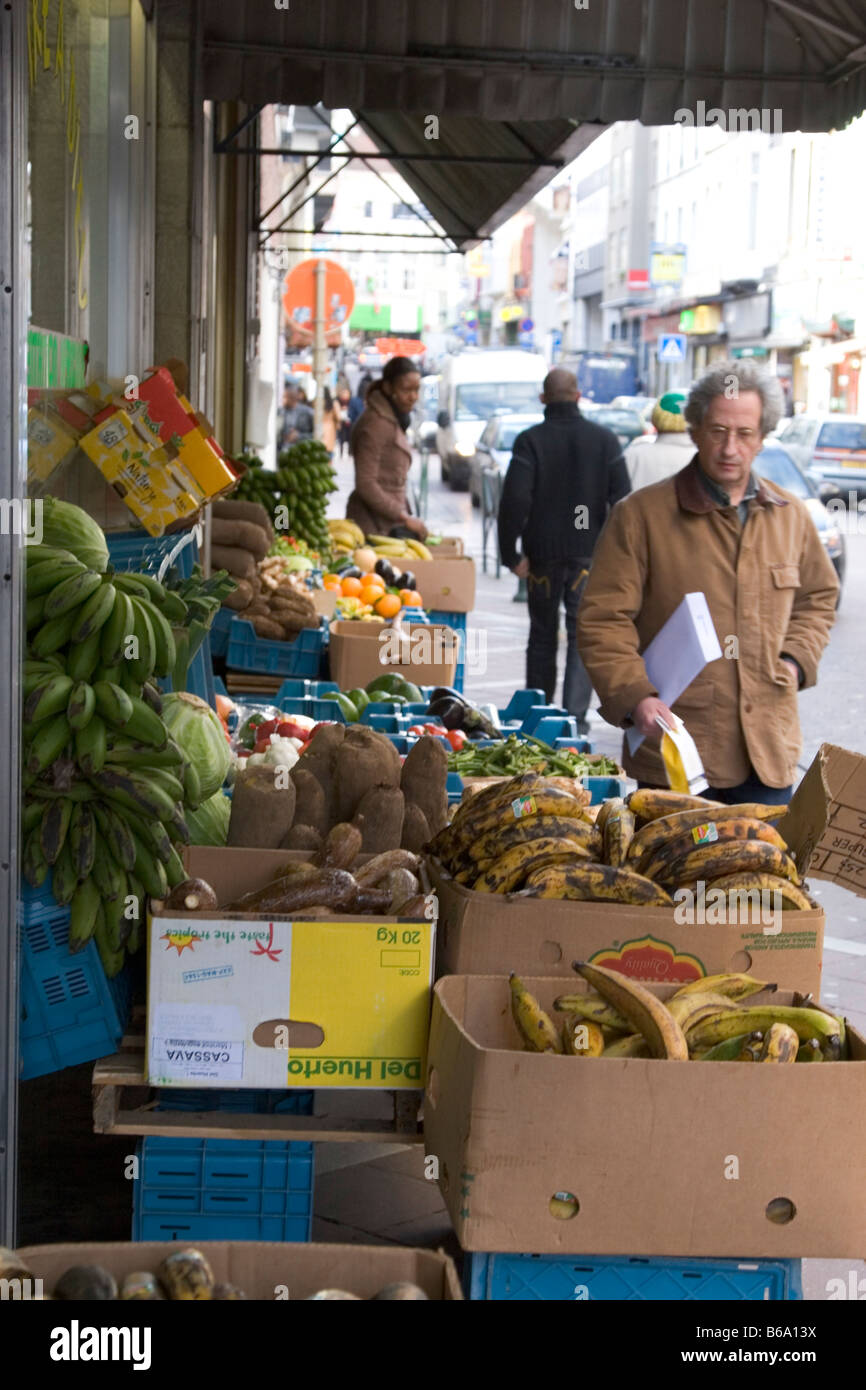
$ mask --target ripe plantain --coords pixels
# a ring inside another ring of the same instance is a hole
[[[722,1011],[736,1007],[733,1002],[721,995],[709,991],[684,994],[676,994],[666,1000],[665,1005],[670,1013],[677,1020],[687,1037],[690,1030],[699,1020]]]
[[[718,888],[729,894],[744,892],[748,894],[752,892],[780,894],[782,910],[811,910],[816,906],[803,890],[791,881],[774,874],[762,872],[750,872],[726,875],[714,879],[712,883],[713,888]]]
[[[586,993],[560,996],[554,1000],[554,1009],[558,1012],[572,1014],[584,1020],[594,1022],[601,1026],[608,1027],[622,1033],[630,1033],[632,1026],[628,1019],[593,989]]]
[[[766,1032],[761,1050],[757,1060],[761,1062],[782,1063],[795,1063],[800,1043],[798,1035],[794,1029],[785,1023],[774,1023]]]
[[[618,972],[576,960],[571,966],[620,1013],[632,1024],[633,1028],[645,1038],[654,1057],[688,1061],[688,1047],[683,1031],[661,1001],[641,984]]]
[[[736,819],[765,820],[779,819],[780,807],[771,808],[749,803],[739,805],[711,807],[711,814],[696,810],[676,812],[649,822],[637,831],[629,847],[628,856],[629,863],[636,860],[639,866],[648,859],[651,853],[675,835],[706,823],[710,818],[717,825]],[[770,810],[776,814],[769,815]]]
[[[739,1062],[758,1062],[761,1058],[764,1042],[764,1035],[759,1029],[744,1037],[740,1049],[735,1058]]]
[[[551,1019],[541,1008],[537,999],[530,993],[517,975],[512,973],[509,978],[512,1017],[525,1045],[526,1050],[537,1052],[549,1052],[561,1054],[563,1050],[561,1039]]]
[[[491,831],[520,820],[525,816],[540,814],[560,815],[579,822],[585,819],[583,806],[578,800],[558,788],[541,786],[529,792],[520,793],[504,803],[495,802],[483,809],[478,815],[466,818],[450,828],[456,829],[457,846],[466,845]]]
[[[474,862],[497,858],[513,847],[542,836],[557,839],[568,839],[576,841],[594,858],[601,850],[601,837],[593,826],[580,820],[551,815],[533,815],[501,826],[468,845],[465,852]]]
[[[604,858],[606,863],[619,868],[625,864],[627,851],[635,832],[635,814],[627,807],[623,806],[609,812],[605,820],[603,828]]]
[[[612,797],[604,800],[599,806],[596,815],[595,824],[599,831],[603,833],[608,816],[613,812],[622,808],[626,805],[624,798],[620,797]]]
[[[728,1000],[738,1001],[763,991],[775,991],[778,986],[774,983],[767,983],[743,973],[728,972],[703,977],[689,982],[678,989],[672,997],[677,998],[690,994],[711,992]]]
[[[660,886],[628,870],[600,864],[575,863],[565,865],[557,865],[538,869],[528,876],[526,886],[522,891],[528,896],[585,901],[608,901],[647,906],[671,906],[673,900]]]
[[[648,1058],[652,1056],[647,1040],[641,1033],[633,1033],[611,1041],[605,1048],[602,1054],[602,1058],[627,1058],[631,1057]]]
[[[649,822],[683,811],[702,810],[708,811],[721,803],[697,796],[692,796],[669,790],[640,789],[631,794],[628,801],[628,807],[636,817]]]
[[[667,885],[677,886],[699,880],[713,880],[720,877],[747,871],[770,872],[799,885],[799,875],[793,859],[785,852],[761,840],[738,840],[718,845],[713,844],[692,850],[665,867],[660,880]]]
[[[478,878],[473,885],[474,891],[485,893],[508,893],[517,887],[531,872],[548,865],[573,862],[577,858],[589,858],[588,851],[576,840],[541,837],[517,845],[508,850],[497,859],[488,871]]]
[[[691,1043],[694,1048],[710,1047],[732,1036],[756,1030],[765,1032],[776,1022],[789,1023],[803,1043],[816,1037],[823,1047],[840,1034],[840,1019],[817,1008],[798,1008],[781,1005],[757,1005],[722,1012],[702,1022],[691,1034]]]
[[[692,827],[668,839],[654,851],[648,863],[642,869],[646,876],[656,881],[665,881],[665,871],[680,859],[696,849],[733,841],[760,840],[772,845],[781,851],[787,850],[787,845],[776,829],[767,823],[754,819],[738,818],[718,823],[710,821],[699,827]]]
[[[605,1041],[601,1027],[593,1022],[574,1017],[568,1017],[561,1023],[561,1032],[564,1054],[585,1057],[600,1057],[605,1049]]]

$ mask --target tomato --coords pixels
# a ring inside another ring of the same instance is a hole
[[[445,735],[453,751],[460,751],[467,741],[467,735],[461,730],[448,730]]]

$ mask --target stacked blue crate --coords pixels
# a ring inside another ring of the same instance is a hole
[[[21,1079],[28,1079],[107,1056],[116,1050],[128,1022],[132,988],[129,964],[113,980],[106,979],[94,941],[73,955],[69,951],[69,908],[58,906],[51,893],[51,875],[38,891],[24,884],[19,904],[20,1032]]]
[[[251,623],[240,616],[234,615],[230,626],[226,658],[229,669],[245,673],[259,673],[280,676],[315,678],[319,676],[323,655],[328,645],[329,627],[326,619],[322,618],[318,628],[302,630],[293,642],[259,638]]]
[[[464,1292],[469,1300],[490,1301],[794,1301],[803,1299],[800,1260],[752,1260],[654,1257],[546,1256],[524,1254],[468,1253],[464,1256]]]
[[[442,610],[428,610],[429,621],[434,624],[444,624],[460,634],[457,667],[454,682],[454,687],[458,692],[464,693],[466,657],[467,625],[467,613]]]

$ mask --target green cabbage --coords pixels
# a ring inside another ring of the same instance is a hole
[[[204,701],[189,692],[177,692],[163,696],[162,717],[171,737],[177,744],[185,756],[193,763],[200,778],[202,799],[207,800],[220,790],[228,772],[232,759],[231,751],[222,725],[215,711]]]
[[[89,568],[103,574],[106,570],[109,562],[109,554],[104,534],[98,524],[79,507],[67,502],[49,496],[42,499],[42,544],[68,550]]]
[[[201,804],[196,811],[185,809],[184,816],[190,831],[190,841],[191,845],[225,846],[227,842],[231,807],[231,799],[220,791]]]

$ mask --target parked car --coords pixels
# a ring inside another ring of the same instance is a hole
[[[441,461],[442,477],[454,491],[467,489],[469,480],[469,464],[486,423],[498,412],[536,413],[547,367],[544,357],[531,351],[512,348],[468,349],[458,355],[449,355],[443,363],[440,379],[437,448]]]
[[[803,500],[816,526],[825,549],[835,568],[841,584],[844,578],[846,553],[844,537],[836,519],[822,501],[816,483],[798,464],[790,452],[774,439],[765,445],[755,459],[754,472]]]
[[[469,461],[469,488],[473,506],[480,507],[482,499],[482,487],[481,476],[483,468],[497,468],[504,475],[509,464],[515,439],[523,431],[543,421],[543,412],[514,414],[504,412],[493,415],[484,428],[475,448],[475,453]]]
[[[623,449],[634,439],[647,433],[644,422],[639,414],[634,410],[618,409],[610,405],[597,405],[593,403],[591,409],[591,418],[593,422],[611,430],[617,436]],[[579,406],[587,414],[584,403],[582,399]]]
[[[645,431],[649,433],[656,433],[651,421],[652,412],[658,398],[641,394],[640,396],[618,396],[610,403],[613,408],[635,411],[640,417],[644,423]]]
[[[808,471],[817,485],[820,496],[825,499],[853,492],[859,496],[866,496],[866,417],[847,414],[800,414],[788,419],[778,433],[779,442],[791,453],[800,467]]]

